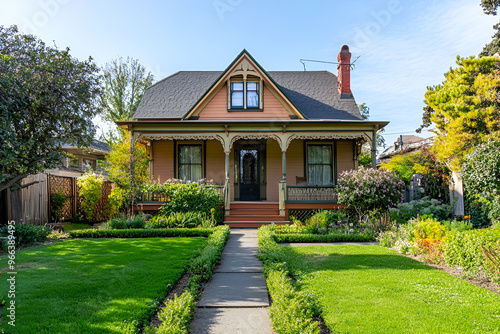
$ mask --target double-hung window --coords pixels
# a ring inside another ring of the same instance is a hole
[[[259,90],[260,82],[231,82],[231,91],[230,96],[231,100],[230,105],[231,109],[260,109],[260,94]]]
[[[307,179],[309,184],[316,185],[327,185],[332,184],[333,180],[333,144],[307,144]]]
[[[198,181],[203,178],[203,166],[202,149],[202,145],[178,145],[178,178],[185,181]]]

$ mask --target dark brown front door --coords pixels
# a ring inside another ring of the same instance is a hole
[[[240,201],[256,201],[260,200],[260,157],[261,153],[259,149],[259,145],[249,145],[241,144],[239,147],[239,174]]]

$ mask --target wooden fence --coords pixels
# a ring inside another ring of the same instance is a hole
[[[17,223],[26,223],[42,225],[53,221],[55,216],[52,207],[52,198],[53,194],[59,191],[63,192],[67,199],[61,211],[61,221],[71,221],[75,215],[79,215],[83,214],[81,206],[82,198],[78,195],[79,189],[75,177],[60,176],[51,174],[39,173],[40,174],[31,175],[22,180],[22,184],[28,186],[17,191],[11,192],[7,190],[1,192],[0,197],[0,225],[7,224],[8,221],[13,220]],[[108,203],[108,198],[112,189],[112,183],[106,180],[102,187],[102,198],[97,204],[97,209],[100,214],[98,218],[101,220],[107,219],[105,209]]]

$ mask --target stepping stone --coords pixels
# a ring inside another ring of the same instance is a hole
[[[261,273],[214,273],[211,280],[207,285],[196,307],[269,307],[269,299],[265,280]]]
[[[194,318],[191,324],[191,329],[192,333],[201,334],[269,334],[273,334],[267,308],[201,308],[195,310]]]
[[[259,259],[252,254],[232,254],[228,253],[223,255],[221,259],[220,264],[215,270],[214,272],[237,273],[244,272],[258,273],[263,272],[263,267]]]

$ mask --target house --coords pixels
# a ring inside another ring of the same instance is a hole
[[[18,222],[23,222],[37,224],[44,224],[51,221],[51,207],[50,195],[60,190],[64,192],[68,199],[63,209],[62,217],[66,220],[70,220],[79,210],[79,205],[76,182],[76,178],[82,175],[90,168],[95,171],[101,172],[98,161],[103,159],[111,150],[105,143],[95,140],[89,147],[81,148],[66,144],[62,145],[62,149],[66,152],[72,154],[72,158],[64,158],[56,168],[45,170],[44,172],[28,176],[22,180],[23,188],[14,192],[6,189],[0,193],[0,224],[6,223],[11,220]],[[106,182],[104,191],[110,191],[111,187],[110,183]]]
[[[394,155],[405,154],[409,154],[414,153],[432,145],[432,138],[428,138],[426,139],[418,136],[412,135],[400,135],[394,143],[394,144],[386,149],[377,156],[377,166],[381,163],[385,163],[389,162]]]
[[[107,144],[98,140],[94,140],[90,146],[85,148],[81,148],[68,144],[63,144],[62,147],[63,151],[69,153],[73,156],[71,157],[63,159],[58,167],[45,171],[48,173],[55,175],[74,177],[78,177],[82,175],[90,169],[99,173],[103,173],[98,162],[104,159],[107,154],[111,152],[111,150]],[[104,172],[103,176],[107,179],[107,177]]]
[[[363,121],[350,88],[351,55],[348,46],[343,46],[338,56],[338,76],[326,71],[267,71],[244,49],[224,71],[180,71],[158,82],[146,89],[132,121],[116,122],[130,131],[132,140],[139,140],[147,145],[151,159],[150,175],[163,182],[172,178],[195,181],[205,178],[221,185],[224,198],[225,222],[231,226],[250,227],[272,222],[285,223],[290,215],[300,216],[313,210],[338,208],[334,191],[340,172],[357,168],[357,160],[362,143],[371,142],[373,166],[375,163],[375,133],[389,122]],[[142,210],[153,210],[159,208],[159,203],[141,202]]]

